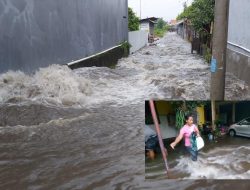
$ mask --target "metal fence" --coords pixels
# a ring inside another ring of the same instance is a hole
[[[36,0],[0,0],[0,73],[9,70],[19,70],[31,72],[41,67],[45,67],[51,64],[65,64],[94,54],[117,45],[128,40],[128,17],[127,8],[128,4],[127,0],[76,0],[72,1],[66,0],[44,0],[40,1]]]

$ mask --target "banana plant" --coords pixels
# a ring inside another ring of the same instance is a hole
[[[176,125],[177,129],[180,129],[184,124],[185,117],[185,113],[182,109],[178,108],[180,109],[177,109],[176,116]]]

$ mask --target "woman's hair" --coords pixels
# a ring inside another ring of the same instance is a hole
[[[185,117],[185,123],[189,118],[190,117],[194,117],[192,116],[194,115],[189,114],[185,115],[184,119]]]

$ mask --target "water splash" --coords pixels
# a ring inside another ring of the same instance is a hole
[[[100,67],[84,68],[71,71],[67,67],[55,65],[42,69],[31,76],[20,72],[10,72],[0,75],[0,114],[2,123],[0,129],[0,189],[15,189],[18,183],[19,189],[69,189],[150,189],[154,188],[161,189],[201,189],[201,187],[212,189],[248,189],[248,183],[229,181],[222,183],[217,181],[167,180],[163,177],[159,180],[145,180],[143,130],[144,114],[144,100],[150,98],[170,98],[207,99],[209,95],[210,76],[208,67],[199,56],[190,54],[190,44],[174,34],[169,34],[158,42],[166,45],[157,46],[144,48],[128,58],[121,59],[115,69]],[[69,108],[62,109],[62,106],[74,104]],[[22,105],[30,102],[36,106]],[[78,105],[80,109],[70,108]]]
[[[41,69],[32,75],[27,75],[21,72],[10,72],[0,75],[0,103],[14,103],[35,102],[44,104],[64,106],[95,106],[107,102],[115,106],[123,105],[142,102],[146,99],[153,98],[161,99],[165,98],[186,99],[208,99],[209,95],[209,87],[210,75],[208,66],[200,56],[190,54],[190,44],[175,34],[169,33],[166,37],[159,41],[158,45],[144,48],[127,58],[121,59],[115,69],[103,67],[80,68],[72,71],[65,66],[53,65]]]
[[[60,105],[65,105],[82,104],[86,102],[87,97],[91,95],[92,91],[89,81],[84,78],[77,75],[71,70],[67,66],[51,65],[50,67],[44,68],[39,69],[35,74],[31,75],[24,74],[23,72],[18,71],[16,72],[10,71],[4,74],[0,75],[0,103],[10,103],[31,102],[35,102],[47,104]]]
[[[185,179],[250,179],[250,147],[246,146],[239,146],[241,147],[216,148],[210,151],[206,152],[202,152],[199,154],[198,161],[196,162],[191,161],[189,157],[181,157],[177,160],[178,164],[172,170],[176,172],[180,171],[186,175]]]

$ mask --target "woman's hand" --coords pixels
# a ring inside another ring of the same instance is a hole
[[[176,145],[175,142],[174,142],[170,144],[171,148],[174,149]]]
[[[197,137],[200,137],[200,133],[199,130],[197,126],[195,126],[195,130]]]

